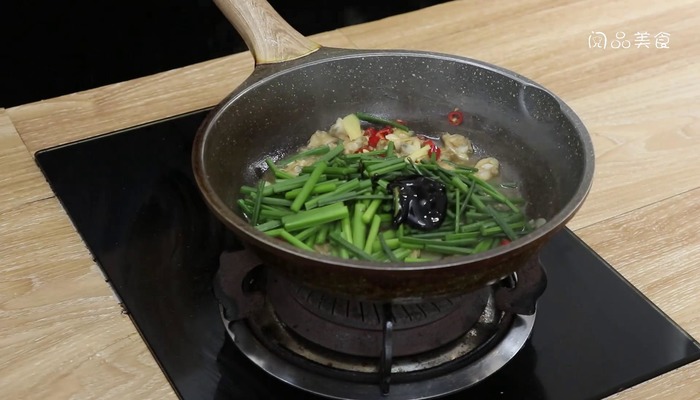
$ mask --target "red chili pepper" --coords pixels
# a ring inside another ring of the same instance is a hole
[[[384,138],[378,134],[376,134],[374,135],[369,137],[368,140],[368,145],[373,148],[377,146],[380,140]]]
[[[506,245],[511,243],[510,240],[506,239],[501,239],[500,244],[501,245]]]
[[[441,155],[441,149],[430,139],[428,139],[423,141],[422,145],[429,145],[430,147],[428,154],[431,157],[434,152],[436,155],[436,159],[439,159]]]
[[[362,153],[366,151],[371,151],[372,149],[368,146],[364,146],[361,148],[354,152],[357,154]]]
[[[449,123],[455,126],[462,124],[463,120],[463,116],[462,112],[458,110],[451,111],[453,112],[448,113],[448,119]]]
[[[382,138],[385,138],[386,135],[393,133],[394,129],[393,127],[388,126],[376,132],[377,135],[381,135]]]
[[[376,147],[381,139],[385,139],[386,135],[393,132],[393,127],[386,127],[378,131],[374,128],[368,128],[365,132],[365,136],[368,136],[368,143],[370,147]]]

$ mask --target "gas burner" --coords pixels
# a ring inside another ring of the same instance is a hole
[[[253,362],[268,373],[289,384],[309,392],[329,398],[366,400],[377,399],[430,399],[460,391],[472,386],[496,372],[515,356],[527,341],[534,325],[535,315],[511,315],[512,318],[502,318],[505,336],[491,336],[493,347],[486,346],[486,351],[475,359],[468,356],[479,346],[475,340],[489,324],[485,318],[463,336],[447,346],[442,353],[395,360],[391,368],[390,390],[386,390],[370,360],[359,359],[353,364],[364,372],[353,374],[348,372],[345,379],[339,378],[336,367],[347,368],[348,365],[338,365],[336,360],[324,360],[322,355],[307,350],[306,343],[295,338],[278,323],[268,333],[274,336],[260,336],[244,320],[230,321],[226,319],[224,309],[221,305],[222,316],[228,332],[239,350]],[[455,367],[441,374],[421,375],[411,374],[417,371],[429,371],[431,365],[446,362]],[[360,375],[373,371],[374,382]],[[283,356],[284,350],[291,350],[291,356]],[[264,313],[270,317],[270,310]]]
[[[460,337],[472,327],[483,314],[489,297],[487,289],[460,296],[416,303],[386,304],[348,299],[303,287],[269,271],[266,287],[268,305],[274,312],[275,317],[291,332],[323,348],[347,355],[363,357],[381,356],[387,322],[391,322],[392,354],[396,357],[414,355],[438,348]],[[256,318],[250,318],[255,325],[265,326],[267,322],[256,323]]]
[[[379,303],[341,297],[321,290],[308,288],[290,280],[259,263],[250,252],[235,252],[222,254],[215,286],[222,317],[228,332],[239,350],[258,366],[280,380],[311,393],[336,399],[425,399],[443,396],[470,387],[503,367],[524,345],[531,334],[535,317],[534,304],[545,288],[546,278],[540,265],[536,260],[525,265],[514,275],[476,291],[448,298],[418,300],[414,302]]]

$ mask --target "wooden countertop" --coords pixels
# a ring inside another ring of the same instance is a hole
[[[596,172],[591,195],[569,227],[690,334],[700,339],[700,179],[698,175],[700,148],[700,3],[694,0],[576,1],[527,0],[519,2],[466,0],[456,1],[366,24],[344,28],[312,37],[326,46],[357,48],[404,48],[444,52],[475,58],[506,67],[540,82],[564,99],[580,116],[591,132],[596,151]],[[0,111],[0,397],[7,399],[50,398],[89,398],[112,399],[175,398],[174,393],[127,316],[123,314],[88,251],[32,159],[34,151],[216,104],[252,71],[252,59],[247,52],[125,82]],[[696,362],[616,395],[620,399],[695,399],[700,397],[700,362]],[[589,36],[593,31],[607,34],[607,49],[589,48]],[[655,34],[669,33],[668,48],[656,48]],[[636,32],[650,33],[649,49],[644,46]],[[617,33],[624,33],[626,42],[613,42]],[[612,48],[618,43],[629,48]]]

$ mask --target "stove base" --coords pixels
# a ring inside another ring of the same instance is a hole
[[[496,372],[512,359],[525,344],[530,336],[534,325],[535,315],[513,315],[510,326],[500,339],[479,357],[461,365],[457,368],[447,372],[413,380],[405,379],[393,379],[388,393],[383,393],[380,387],[380,382],[370,382],[359,380],[345,380],[312,371],[313,369],[305,368],[268,348],[269,344],[261,342],[245,320],[230,321],[226,319],[223,306],[219,307],[228,333],[241,352],[264,371],[286,383],[308,392],[328,398],[337,399],[368,400],[377,399],[399,400],[428,399],[440,397],[469,388]],[[402,373],[410,373],[410,368],[406,371],[402,370],[400,364],[392,366],[392,376],[400,378]],[[474,335],[471,329],[465,336]]]

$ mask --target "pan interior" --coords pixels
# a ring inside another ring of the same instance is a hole
[[[237,91],[218,109],[216,117],[209,126],[202,154],[202,169],[215,196],[240,216],[235,204],[241,185],[255,183],[266,168],[265,157],[276,160],[297,152],[317,129],[326,129],[339,117],[358,111],[404,120],[416,132],[431,135],[447,132],[466,134],[481,152],[497,158],[504,166],[504,180],[519,182],[521,195],[527,200],[528,217],[551,219],[571,202],[583,196],[581,191],[591,167],[586,165],[590,147],[585,130],[573,113],[545,90],[518,76],[464,60],[432,55],[379,53],[331,58],[297,66],[264,78]],[[459,126],[450,125],[445,115],[456,108],[464,112],[464,123]]]

